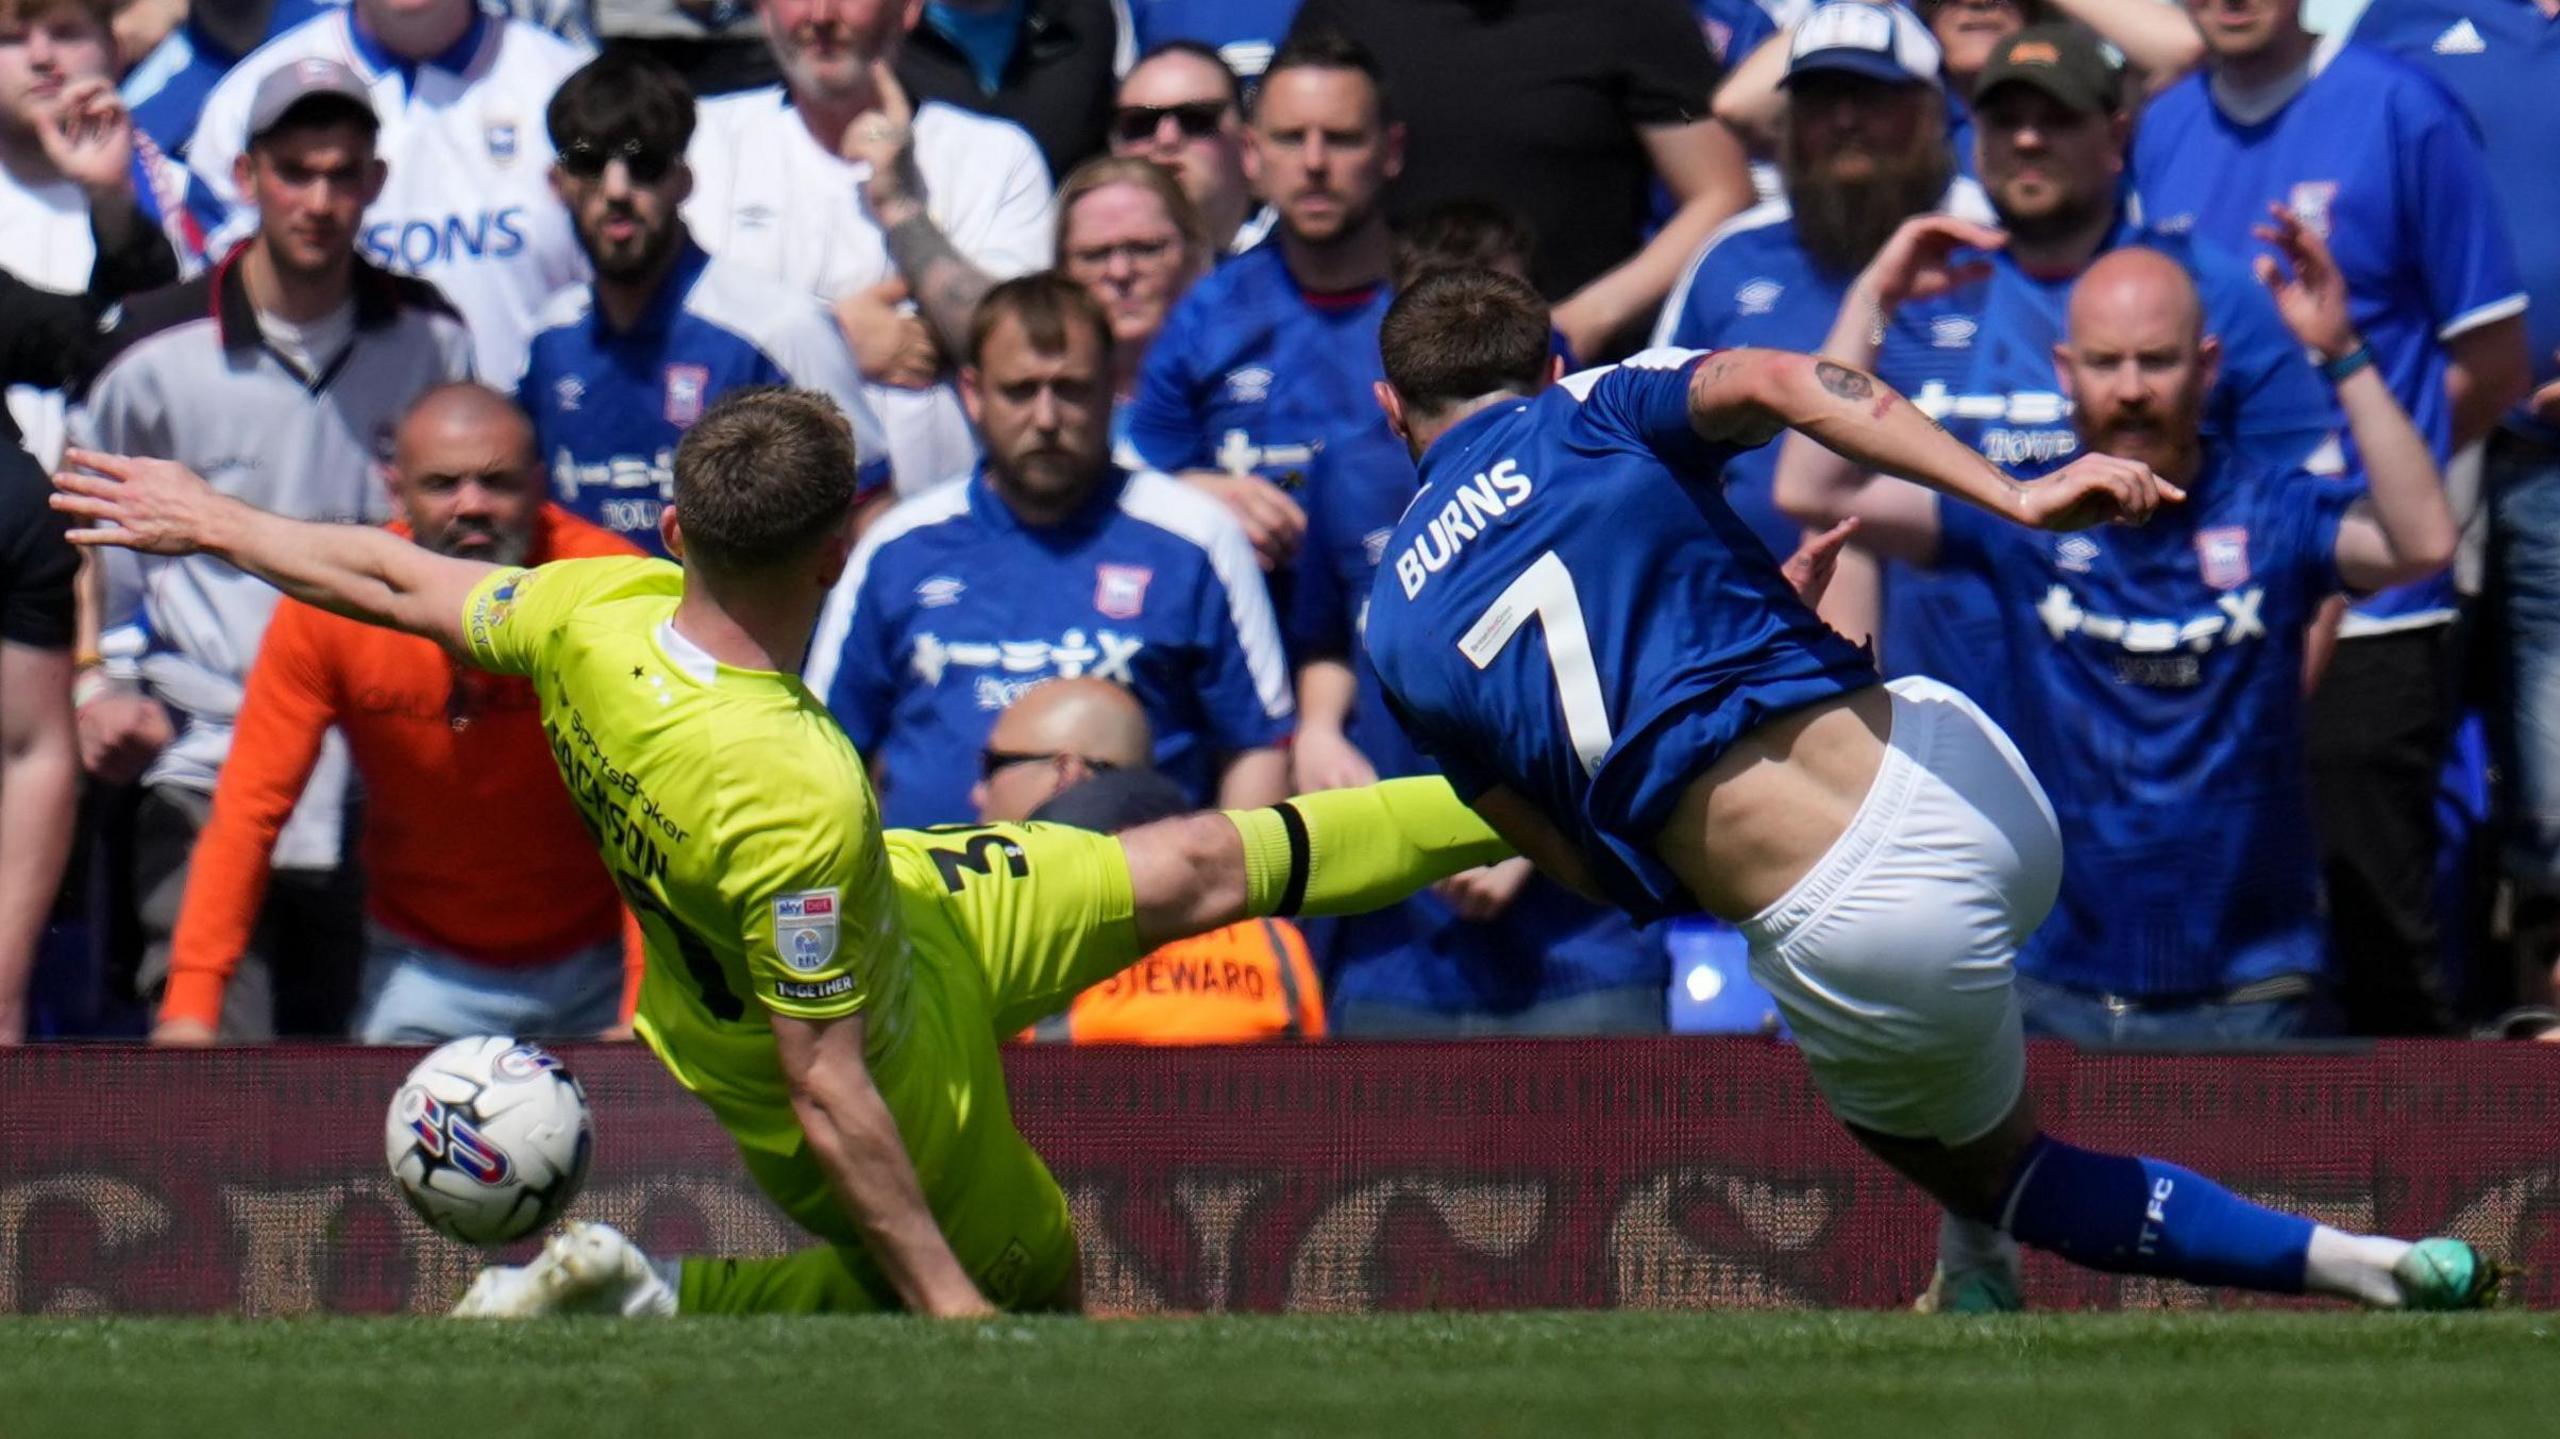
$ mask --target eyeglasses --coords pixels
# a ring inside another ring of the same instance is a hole
[[[999,771],[1023,764],[1039,763],[1053,764],[1072,758],[1096,773],[1110,773],[1120,768],[1116,763],[1068,751],[1034,752],[1017,752],[986,748],[980,754],[980,779],[992,779]]]
[[[1065,253],[1065,264],[1072,269],[1103,270],[1115,257],[1125,256],[1134,264],[1141,265],[1161,261],[1177,250],[1182,243],[1179,235],[1124,241],[1117,244],[1069,249]]]
[[[1225,100],[1210,100],[1165,106],[1129,106],[1118,109],[1113,116],[1113,135],[1123,144],[1135,145],[1148,142],[1158,134],[1163,120],[1169,117],[1175,121],[1183,137],[1196,140],[1211,136],[1218,131],[1228,108]]]
[[[646,185],[655,184],[664,178],[676,162],[677,153],[634,138],[607,145],[584,139],[572,141],[557,151],[557,162],[564,172],[578,180],[593,180],[603,175],[610,162],[617,159],[622,160],[632,183]]]

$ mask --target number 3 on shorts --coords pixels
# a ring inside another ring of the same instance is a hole
[[[1462,653],[1479,671],[1486,669],[1533,614],[1540,621],[1550,666],[1558,689],[1568,738],[1587,776],[1595,772],[1614,739],[1576,587],[1569,571],[1556,551],[1547,551],[1521,573],[1457,643]]]

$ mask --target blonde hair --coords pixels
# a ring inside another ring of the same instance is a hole
[[[1076,204],[1088,195],[1116,184],[1133,185],[1157,197],[1183,240],[1187,264],[1195,274],[1205,270],[1215,255],[1206,219],[1170,171],[1151,160],[1135,156],[1104,156],[1086,161],[1071,171],[1056,192],[1056,225],[1053,248],[1060,265],[1065,263],[1068,234]]]

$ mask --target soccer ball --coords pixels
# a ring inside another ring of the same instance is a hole
[[[392,1174],[411,1207],[433,1228],[466,1244],[495,1248],[547,1226],[565,1210],[585,1181],[593,1151],[592,1120],[582,1087],[556,1057],[535,1045],[495,1035],[456,1039],[434,1050],[412,1070],[393,1099],[386,1120],[386,1152]]]

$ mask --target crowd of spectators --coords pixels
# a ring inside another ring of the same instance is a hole
[[[2560,0],[2367,0],[2307,26],[2294,0],[752,0],[0,0],[0,682],[0,1039],[146,1032],[161,1042],[626,1033],[639,932],[575,822],[528,689],[292,602],[206,558],[78,560],[43,498],[65,444],[183,460],[225,491],[300,518],[392,525],[422,546],[499,561],[667,551],[674,447],[715,399],[750,385],[819,391],[848,415],[865,463],[862,541],[814,636],[806,682],[867,758],[890,824],[1039,819],[1114,830],[1187,805],[1240,805],[1426,770],[1361,654],[1365,604],[1415,467],[1376,409],[1379,322],[1397,289],[1445,265],[1507,269],[1545,293],[1561,372],[1664,346],[1811,349],[1872,370],[2024,481],[2093,448],[2147,460],[2192,498],[2148,530],[2034,538],[1793,441],[1745,453],[1726,474],[1737,542],[1789,553],[1809,525],[1861,520],[1822,611],[1892,674],[1933,674],[1978,699],[2031,757],[2069,837],[2059,906],[2019,961],[2030,1024],[2084,1043],[2213,1043],[2466,1031],[2560,983],[2560,418],[2560,107]],[[1762,1025],[1731,931],[1706,918],[1640,928],[1511,860],[1354,921],[1242,926],[1160,954],[1035,1032],[1074,1040],[1637,1032]],[[2299,291],[2335,264],[2354,329],[2307,335]]]

